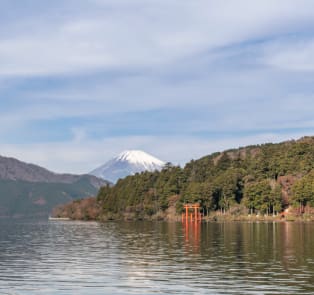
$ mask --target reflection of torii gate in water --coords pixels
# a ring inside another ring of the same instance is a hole
[[[185,212],[186,213],[182,213],[182,223],[185,219],[186,223],[188,221],[192,221],[196,222],[201,221],[202,217],[200,211],[200,205],[199,203],[196,203],[192,204],[184,204]],[[193,212],[190,212],[191,211]]]
[[[195,253],[199,253],[200,237],[201,222],[202,216],[200,212],[200,203],[195,203],[193,204],[184,204],[184,207],[185,211],[182,215],[182,223],[184,232],[186,251],[189,253],[191,250]]]

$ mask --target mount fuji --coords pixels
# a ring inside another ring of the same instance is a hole
[[[165,164],[164,162],[156,158],[149,154],[142,151],[136,150],[129,150],[121,153],[116,157],[110,160],[105,164],[90,172],[89,174],[108,180],[114,183],[119,179],[131,175],[145,171],[150,171],[161,170]]]

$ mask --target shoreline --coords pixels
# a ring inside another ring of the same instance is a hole
[[[238,216],[222,215],[213,215],[204,218],[197,222],[202,223],[223,223],[236,222],[259,223],[259,222],[266,223],[270,223],[277,222],[275,223],[293,222],[306,223],[310,222],[314,222],[314,215],[308,216],[297,216],[289,215],[283,218],[279,216],[248,216],[242,215]],[[129,217],[116,217],[108,216],[97,219],[83,219],[61,218],[55,218],[55,220],[83,221],[87,222],[91,222],[91,221],[103,223],[110,222],[122,222],[120,221],[129,222],[139,222],[143,221],[156,222],[163,222],[174,223],[178,222],[183,223],[187,223],[184,221],[182,221],[181,216],[178,215],[174,216],[161,218],[160,216],[157,216],[138,218],[127,216]],[[190,223],[194,224],[196,221],[187,221],[190,225]]]

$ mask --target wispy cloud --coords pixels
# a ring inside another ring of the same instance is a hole
[[[289,42],[284,42],[273,44],[268,48],[265,53],[264,62],[269,65],[283,70],[305,72],[314,72],[314,39],[311,35],[312,38],[304,40],[289,40]]]

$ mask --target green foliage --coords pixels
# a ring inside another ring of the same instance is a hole
[[[254,212],[256,211],[265,214],[273,213],[281,211],[282,209],[281,189],[279,185],[275,183],[271,187],[271,181],[267,179],[259,181],[247,184],[244,190],[244,195],[243,204],[250,210]]]
[[[218,176],[214,179],[213,184],[214,189],[213,190],[213,196],[218,202],[218,208],[219,208],[225,211],[229,209],[233,205],[240,202],[242,198],[243,182],[244,170],[231,168],[223,172]]]
[[[298,205],[305,206],[307,205],[314,206],[314,170],[313,170],[308,174],[304,176],[304,177],[297,181],[295,183],[292,188],[293,193],[292,198],[293,205],[298,206]]]
[[[138,212],[145,211],[148,215],[152,215],[156,213],[160,210],[166,210],[168,207],[168,199],[170,196],[180,194],[182,187],[185,185],[186,181],[185,177],[181,168],[176,166],[172,166],[169,162],[161,172],[146,172],[127,177],[123,180],[119,180],[117,184],[112,188],[108,186],[101,189],[98,195],[98,199],[103,205],[104,213],[110,212],[121,213],[126,211],[131,212]]]

